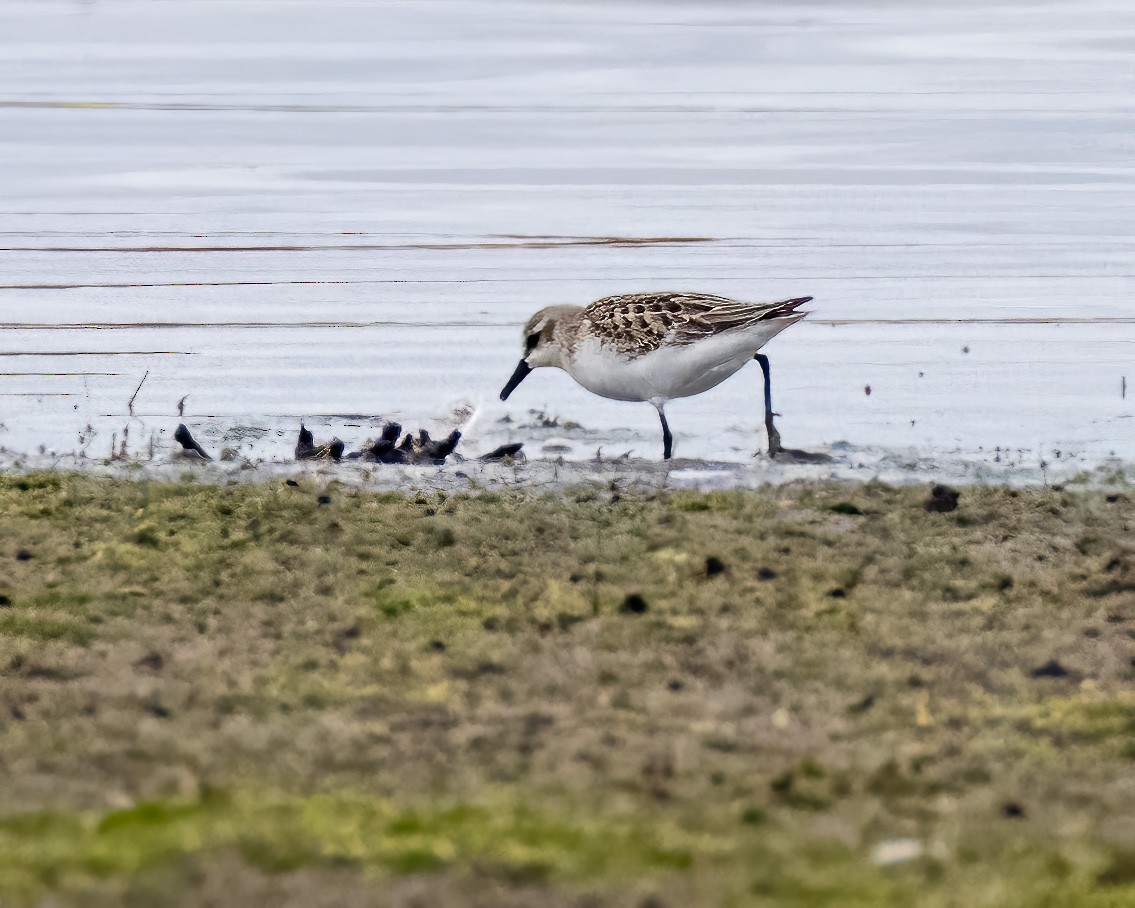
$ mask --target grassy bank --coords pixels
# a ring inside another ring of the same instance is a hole
[[[652,905],[1121,905],[1135,901],[1135,512],[1130,491],[965,489],[956,512],[926,512],[927,490],[815,485],[733,493],[570,492],[560,495],[405,496],[281,483],[224,487],[35,475],[0,479],[0,904],[103,904]]]

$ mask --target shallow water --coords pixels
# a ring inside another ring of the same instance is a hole
[[[466,454],[525,440],[529,457],[659,456],[661,444],[652,408],[595,399],[552,370],[534,374],[505,406],[495,398],[519,354],[519,326],[535,308],[636,289],[698,289],[758,300],[813,294],[813,316],[768,345],[785,444],[834,452],[840,464],[907,463],[916,474],[957,463],[1036,472],[1042,462],[1070,469],[1135,458],[1135,159],[1132,135],[1135,13],[1121,0],[1055,5],[961,2],[914,10],[902,4],[453,3],[357,5],[295,2],[95,2],[0,5],[0,441],[9,451],[108,454],[129,425],[128,454],[166,452],[183,396],[186,421],[206,445],[264,459],[289,459],[299,418],[356,446],[386,417],[436,430],[464,425]],[[754,366],[711,392],[668,408],[680,457],[748,463],[760,447],[760,373]]]

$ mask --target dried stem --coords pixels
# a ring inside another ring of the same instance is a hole
[[[133,411],[134,402],[142,386],[148,377],[149,371],[147,370],[128,402],[128,411],[130,416],[134,417],[134,409]]]

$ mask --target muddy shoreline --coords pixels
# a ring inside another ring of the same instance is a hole
[[[1135,726],[1135,558],[1128,535],[1135,502],[1130,483],[1091,488],[957,487],[958,496],[878,483],[808,482],[750,490],[699,492],[625,481],[482,488],[472,494],[357,488],[316,470],[247,483],[204,483],[182,465],[163,482],[55,472],[0,475],[0,560],[0,756],[7,794],[0,815],[0,899],[7,904],[283,904],[636,906],[709,904],[1034,905],[1054,896],[1074,907],[1135,898],[1131,733]]]

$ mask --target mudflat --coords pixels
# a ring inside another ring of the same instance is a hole
[[[37,473],[0,477],[0,904],[543,905],[1119,905],[1135,900],[1135,497],[1129,483],[1023,489],[963,487],[956,505],[923,487],[813,482],[719,493],[605,486],[465,494],[376,492],[302,478],[227,486]]]

